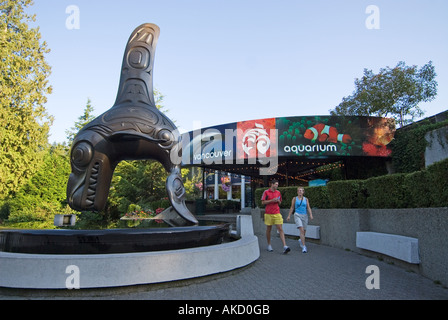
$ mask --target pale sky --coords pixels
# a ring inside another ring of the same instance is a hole
[[[421,67],[431,60],[437,72],[438,96],[434,101],[420,105],[426,112],[425,116],[430,116],[448,109],[448,41],[448,0],[357,0],[319,1],[285,0],[281,1],[247,0],[131,0],[124,1],[85,0],[36,0],[28,11],[37,15],[36,25],[40,27],[42,38],[51,50],[46,59],[53,69],[50,81],[54,92],[48,96],[47,111],[56,118],[51,129],[50,142],[62,142],[66,140],[65,130],[69,129],[83,112],[89,97],[97,116],[111,108],[116,98],[123,55],[127,40],[134,29],[143,23],[156,23],[161,30],[156,52],[154,68],[154,87],[165,95],[164,106],[169,110],[167,114],[182,131],[239,121],[275,117],[325,115],[354,90],[354,79],[362,76],[364,68],[377,72],[385,66],[393,67],[400,61]]]

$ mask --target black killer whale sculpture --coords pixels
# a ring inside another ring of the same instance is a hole
[[[198,221],[185,205],[185,189],[182,181],[180,165],[172,162],[169,154],[174,151],[178,156],[181,151],[177,129],[172,121],[156,108],[153,93],[153,70],[155,51],[160,30],[158,26],[151,24],[143,24],[134,30],[130,37],[125,50],[117,97],[114,105],[107,111],[92,121],[79,131],[73,142],[71,152],[71,166],[72,170],[67,185],[67,196],[70,207],[75,210],[82,211],[100,211],[105,207],[114,170],[117,164],[123,160],[130,160],[153,159],[159,161],[169,173],[166,183],[168,197],[172,206],[168,211],[169,216],[173,217],[173,210],[183,219],[183,225],[196,225]]]

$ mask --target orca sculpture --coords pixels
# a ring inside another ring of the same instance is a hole
[[[168,197],[173,208],[190,225],[198,224],[197,220],[185,205],[185,190],[181,176],[181,169],[179,164],[173,164],[170,157],[171,152],[181,153],[179,138],[176,127],[171,120],[156,108],[153,93],[153,70],[155,50],[160,30],[158,26],[151,24],[143,24],[134,30],[130,37],[125,50],[118,92],[115,104],[107,111],[82,128],[74,139],[71,150],[71,165],[72,171],[68,180],[67,191],[68,202],[71,208],[80,211],[100,211],[105,207],[114,170],[117,164],[123,160],[153,159],[159,161],[169,173],[166,183]]]

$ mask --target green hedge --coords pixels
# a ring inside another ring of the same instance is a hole
[[[207,199],[206,202],[206,211],[209,212],[223,212],[221,213],[230,212],[237,212],[241,209],[241,205],[240,201],[230,200],[225,199],[225,200],[220,199],[214,200],[216,199]]]
[[[366,180],[346,180],[329,182],[327,186],[321,187],[305,187],[305,195],[310,201],[311,207],[316,208],[406,208],[429,207],[448,207],[448,158],[429,166],[427,169],[410,173],[400,173],[370,178]],[[280,187],[279,190],[281,192],[283,200],[280,206],[282,208],[290,208],[292,198],[297,195],[297,186],[291,187]],[[260,188],[255,191],[255,202],[258,207],[262,207],[261,202],[262,192],[267,189]]]
[[[328,193],[330,205],[331,208],[355,208],[364,207],[365,203],[364,184],[363,180],[341,180],[328,183]]]
[[[431,206],[438,207],[443,207],[448,206],[448,159],[435,163],[427,168],[428,169],[424,171],[428,174],[429,187],[429,191],[427,195],[431,200]]]
[[[367,192],[366,207],[369,208],[401,208],[406,207],[406,198],[405,191],[403,187],[403,183],[406,175],[401,173],[397,174],[376,177],[365,180],[364,185]]]
[[[405,194],[406,203],[408,208],[423,207],[428,207],[432,206],[433,202],[430,196],[431,183],[431,179],[427,171],[417,171],[406,175],[403,183],[403,187]]]
[[[321,186],[319,187],[311,187],[305,188],[305,196],[309,199],[310,203],[310,205],[314,208],[319,208],[324,209],[331,208],[329,192],[328,191],[328,187],[326,186]],[[294,190],[296,191],[296,195],[298,190]]]

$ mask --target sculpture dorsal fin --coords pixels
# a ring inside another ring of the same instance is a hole
[[[160,30],[157,25],[147,23],[137,27],[130,37],[124,53],[122,68],[118,92],[115,105],[126,103],[143,104],[155,107],[153,91],[153,71],[155,52]]]

